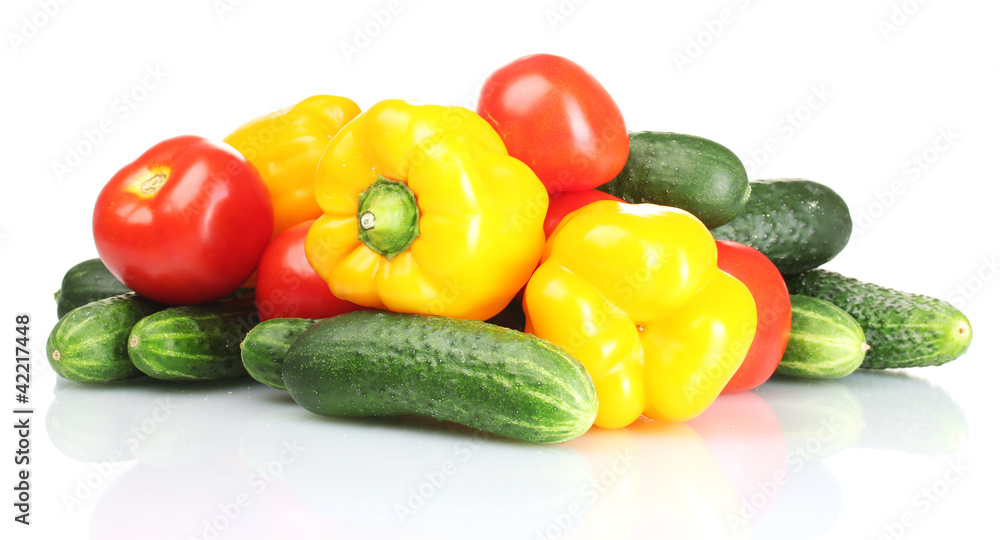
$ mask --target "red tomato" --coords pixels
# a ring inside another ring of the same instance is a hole
[[[114,276],[142,296],[167,304],[191,304],[214,300],[232,293],[253,273],[270,238],[274,218],[268,190],[255,168],[240,154],[228,145],[194,136],[182,136],[159,142],[113,176],[98,195],[93,218],[93,231],[98,254]]]
[[[610,181],[621,171],[628,157],[629,139],[622,113],[609,94],[595,78],[580,66],[565,58],[546,54],[537,54],[520,58],[494,72],[486,81],[480,93],[477,112],[491,124],[501,136],[510,155],[526,163],[541,180],[549,192],[574,191],[594,188]]]
[[[717,241],[719,268],[738,279],[747,286],[755,301],[758,319],[755,336],[747,355],[742,364],[724,389],[723,393],[738,392],[754,388],[765,382],[775,372],[787,345],[791,327],[791,309],[789,295],[784,280],[775,265],[764,255],[755,249],[737,242]]]
[[[333,296],[327,283],[310,266],[305,255],[304,242],[310,226],[315,220],[311,220],[292,227],[277,235],[264,251],[258,269],[255,296],[258,312],[262,320],[284,317],[307,318],[324,318],[365,308]]]
[[[585,190],[554,193],[549,196],[549,204],[543,227],[546,237],[549,237],[567,215],[593,202],[604,200],[624,201],[612,195],[596,190]]]

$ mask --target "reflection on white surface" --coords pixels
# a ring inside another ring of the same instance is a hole
[[[328,419],[306,412],[282,392],[245,380],[205,384],[172,384],[146,380],[97,387],[60,382],[45,421],[48,437],[61,452],[78,461],[123,464],[127,469],[99,488],[91,522],[92,539],[142,538],[527,538],[818,538],[837,521],[843,504],[839,482],[823,460],[859,447],[933,456],[953,454],[963,446],[968,430],[963,412],[947,394],[921,379],[902,374],[862,372],[836,381],[772,380],[756,391],[721,396],[699,419],[678,425],[643,420],[623,430],[593,430],[566,445],[526,445],[423,419]]]

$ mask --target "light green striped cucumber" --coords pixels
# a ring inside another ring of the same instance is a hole
[[[292,343],[299,336],[318,322],[318,319],[302,318],[274,318],[262,322],[251,329],[240,345],[242,362],[247,372],[257,381],[281,390],[286,390],[281,373],[285,357]]]
[[[252,294],[207,303],[169,308],[142,319],[133,327],[128,339],[128,354],[135,366],[148,375],[157,379],[197,381],[228,379],[247,375],[241,359],[239,346],[247,332],[259,322]]]
[[[339,315],[319,322],[295,340],[286,355],[281,378],[293,399],[310,412],[331,416],[424,416],[452,422],[521,441],[552,443],[567,441],[589,430],[596,416],[598,403],[593,383],[582,364],[555,345],[531,335],[479,321],[365,310]]]
[[[790,295],[792,315],[792,324],[788,344],[775,373],[784,375],[807,378],[839,378],[849,375],[860,366],[868,349],[863,329],[853,317],[830,302],[802,295]]]
[[[93,301],[69,311],[58,321],[49,334],[46,346],[47,358],[54,371],[63,378],[81,383],[102,383],[128,379],[144,375],[131,361],[128,352],[129,333],[133,326],[145,317],[167,307],[132,293],[127,293]]]

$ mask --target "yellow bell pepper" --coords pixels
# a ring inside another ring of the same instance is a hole
[[[304,248],[310,264],[329,284],[335,296],[361,305],[395,311],[485,320],[501,311],[524,285],[537,264],[544,245],[543,223],[548,203],[544,185],[526,165],[507,154],[501,139],[486,121],[466,108],[412,104],[398,99],[379,102],[353,120],[336,135],[319,162],[316,174],[316,198],[324,213],[309,230]]]
[[[756,311],[752,295],[742,283],[717,268],[717,250],[712,236],[702,223],[684,210],[648,204],[631,205],[614,201],[597,201],[564,218],[545,246],[540,265],[527,284],[523,301],[529,331],[561,347],[583,363],[594,382],[600,403],[595,425],[607,428],[625,427],[642,415],[663,421],[685,421],[697,416],[712,403],[743,361],[756,329]]]
[[[323,213],[315,201],[314,181],[317,164],[332,137],[349,121],[360,113],[360,108],[349,98],[327,95],[315,95],[287,108],[258,117],[239,127],[224,140],[247,158],[259,171],[270,192],[275,214],[273,236],[299,223],[319,217]]]

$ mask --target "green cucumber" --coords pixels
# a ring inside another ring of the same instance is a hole
[[[331,416],[386,416],[417,415],[448,421],[517,440],[545,443],[565,442],[587,431],[596,417],[598,401],[593,384],[582,364],[559,348],[532,335],[478,321],[367,310],[338,315],[320,322],[301,335],[291,346],[285,358],[281,377],[293,399],[310,412]]]
[[[141,320],[133,327],[128,339],[128,355],[137,368],[153,378],[168,380],[205,381],[247,376],[241,358],[239,346],[247,332],[259,322],[252,294],[207,303],[169,308]]]
[[[841,378],[854,372],[861,364],[869,347],[863,330],[856,320],[843,310],[831,303],[817,298],[791,294],[792,325],[787,347],[776,370],[777,374],[806,378]]]
[[[746,170],[739,158],[729,149],[713,141],[696,136],[673,133],[643,131],[630,133],[629,156],[623,169],[612,181],[597,188],[631,203],[651,203],[684,209],[696,216],[709,228],[718,227],[728,222],[742,212],[750,194],[750,189]]]
[[[751,182],[750,197],[743,212],[728,223],[711,231],[716,240],[731,240],[751,246],[765,254],[783,274],[795,274],[816,268],[834,258],[847,244],[852,231],[852,221],[847,204],[837,193],[823,184],[803,179],[776,179]]]
[[[55,297],[57,304],[57,314],[60,319],[74,309],[93,301],[123,294],[132,291],[115,278],[99,258],[94,258],[76,264],[67,271],[62,280],[60,290],[55,293]]]
[[[286,390],[281,374],[284,360],[290,346],[295,339],[318,322],[318,319],[300,318],[274,318],[262,322],[250,330],[240,345],[242,363],[251,377],[262,383],[282,390]]]
[[[102,383],[128,379],[144,375],[130,361],[128,350],[129,332],[141,319],[167,307],[131,293],[93,301],[70,311],[58,321],[49,334],[46,346],[47,358],[54,371],[63,378],[82,383]]]
[[[815,270],[785,278],[790,293],[810,296],[831,302],[853,316],[864,330],[869,348],[861,368],[880,369],[933,366],[950,362],[966,352],[971,342],[972,330],[969,320],[963,313],[947,302],[932,297],[903,292],[868,283],[825,270]]]

